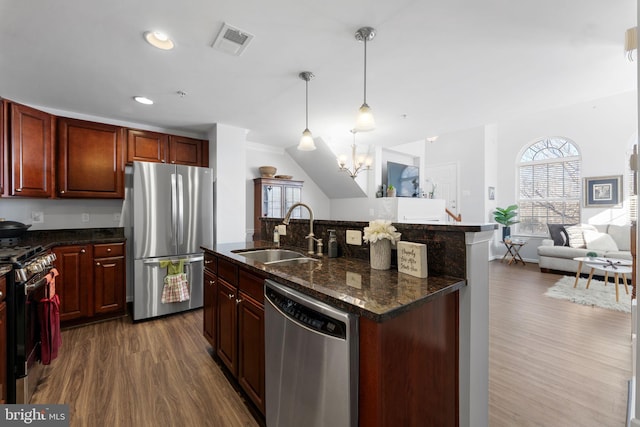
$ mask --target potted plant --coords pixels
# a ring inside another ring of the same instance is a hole
[[[400,240],[401,233],[398,233],[396,228],[392,225],[391,221],[385,220],[374,220],[369,222],[369,226],[364,228],[364,241],[370,243],[370,263],[372,268],[380,270],[386,270],[390,268],[391,256],[391,245]]]
[[[389,184],[387,188],[387,197],[395,197],[396,193],[396,191],[395,187],[391,184]]]
[[[510,226],[514,224],[521,222],[513,219],[517,216],[517,210],[518,206],[514,204],[505,208],[501,208],[497,207],[493,213],[495,221],[503,226],[503,234],[502,232],[503,241],[510,236]]]

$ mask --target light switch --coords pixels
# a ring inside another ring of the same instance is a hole
[[[90,217],[88,213],[82,213],[82,222],[85,223],[90,221]]]

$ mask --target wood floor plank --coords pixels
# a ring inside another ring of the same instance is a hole
[[[524,266],[490,262],[489,414],[491,427],[540,426],[623,427],[625,422],[627,382],[631,374],[631,319],[629,314],[580,305],[544,296],[544,292],[559,279],[558,275],[540,273],[536,264]],[[125,318],[63,331],[63,345],[59,358],[46,368],[31,403],[66,403],[70,405],[71,426],[114,426],[118,427],[147,426],[202,426],[225,427],[258,425],[241,398],[212,358],[209,345],[202,335],[202,312],[200,310],[135,324]]]

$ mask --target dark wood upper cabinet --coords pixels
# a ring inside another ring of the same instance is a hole
[[[8,180],[8,176],[5,176],[7,169],[6,164],[8,157],[6,149],[7,145],[7,139],[6,128],[5,124],[7,120],[5,114],[6,110],[4,102],[0,101],[0,195],[5,194],[5,184]]]
[[[194,166],[208,167],[208,159],[209,155],[208,150],[208,141],[172,135],[169,138],[169,162],[171,163]]]
[[[141,161],[187,165],[192,166],[208,167],[208,161],[209,153],[207,140],[203,140],[154,132],[150,131],[133,129],[127,129],[127,163],[131,163],[135,161]]]
[[[5,194],[13,196],[32,197],[52,197],[54,193],[54,146],[55,122],[50,114],[20,104],[4,101],[4,109],[10,109],[10,123],[4,123],[10,128],[5,130],[5,143],[9,142],[8,153],[9,161],[5,163],[5,167],[10,167],[9,179],[11,183],[5,182]]]
[[[167,156],[169,140],[169,136],[165,134],[143,130],[127,129],[127,163],[131,163],[134,161],[141,161],[165,163]]]
[[[124,198],[124,129],[117,126],[67,118],[58,118],[58,148],[57,152],[58,174],[58,196],[73,198]]]

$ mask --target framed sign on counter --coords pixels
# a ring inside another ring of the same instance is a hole
[[[595,177],[584,178],[584,185],[583,189],[584,193],[584,207],[611,207],[621,205],[622,197],[622,175],[615,176]]]

